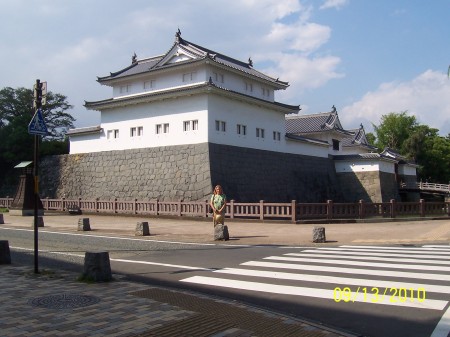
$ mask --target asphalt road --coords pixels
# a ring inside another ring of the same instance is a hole
[[[425,336],[447,337],[450,331],[450,282],[450,248],[449,244],[383,245],[364,246],[356,245],[315,246],[251,245],[177,242],[120,236],[39,230],[39,258],[40,268],[48,267],[69,269],[82,272],[85,251],[109,251],[113,273],[125,274],[132,279],[148,283],[191,289],[251,303],[270,309],[350,331],[366,336],[383,337],[421,337]],[[0,239],[9,241],[14,263],[33,264],[33,233],[31,229],[2,226],[0,230]]]

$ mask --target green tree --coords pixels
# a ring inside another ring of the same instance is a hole
[[[411,161],[419,164],[418,174],[418,178],[432,182],[446,183],[450,181],[450,134],[446,137],[439,136],[439,130],[425,125],[419,124],[414,116],[408,116],[406,111],[399,113],[392,112],[382,116],[379,127],[374,125],[376,137],[375,144],[378,148],[383,149],[389,147],[397,151]]]
[[[379,149],[383,149],[387,147],[401,151],[404,143],[409,137],[412,131],[419,125],[415,117],[416,116],[408,116],[406,111],[398,113],[393,112],[382,116],[379,126],[373,125],[376,136],[376,145]]]
[[[33,103],[34,95],[33,90],[25,88],[19,88],[15,89],[7,87],[0,90],[0,189],[8,179],[5,178],[13,173],[12,168],[21,161],[33,159],[34,145],[34,137],[28,133],[28,126],[34,114]],[[68,153],[68,143],[65,139],[65,134],[69,128],[74,128],[73,122],[76,120],[66,111],[72,108],[64,95],[47,92],[47,103],[42,107],[42,114],[46,123],[49,135],[42,137],[42,141],[40,155],[43,151],[47,154],[55,154]]]

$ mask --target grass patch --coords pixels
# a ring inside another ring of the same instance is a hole
[[[8,213],[9,211],[9,209],[8,208],[0,207],[0,213]]]

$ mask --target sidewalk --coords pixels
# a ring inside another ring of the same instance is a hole
[[[130,282],[118,275],[114,275],[115,281],[107,283],[86,284],[76,280],[79,275],[64,271],[41,270],[40,275],[33,274],[33,266],[18,266],[12,261],[12,265],[0,265],[0,295],[2,299],[0,303],[0,336],[177,336],[216,336],[232,337],[263,336],[300,336],[316,337],[352,336],[316,324],[295,319],[238,303],[184,291],[179,291]],[[437,242],[449,244],[450,232],[450,219],[401,222],[349,224],[333,224],[319,225],[326,228],[327,244],[311,244],[313,224],[304,225],[239,221],[229,222],[231,240],[221,244],[258,244],[302,245],[383,244],[405,243],[425,244]],[[44,227],[39,231],[54,231],[77,232],[78,218],[89,217],[92,230],[89,235],[109,235],[135,237],[134,231],[138,221],[149,221],[151,236],[142,237],[149,240],[157,240],[212,243],[213,223],[194,219],[189,220],[90,215],[73,216],[47,213],[44,217]],[[3,228],[32,228],[33,217],[10,216],[6,213]]]

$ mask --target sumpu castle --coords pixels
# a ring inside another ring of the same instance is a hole
[[[334,105],[329,112],[307,115],[299,115],[300,107],[275,101],[276,90],[287,90],[289,83],[256,71],[251,60],[244,62],[185,40],[179,30],[172,45],[165,54],[142,59],[133,56],[131,64],[96,80],[101,84],[111,87],[112,97],[85,103],[86,109],[100,111],[101,125],[69,130],[70,155],[45,157],[41,165],[43,197],[122,199],[205,200],[216,184],[221,184],[229,199],[244,202],[266,201],[281,202],[295,199],[299,202],[350,201],[362,200],[377,202],[399,199],[398,182],[416,181],[416,167],[388,149],[380,154],[368,144],[363,126],[355,130],[344,129]]]

